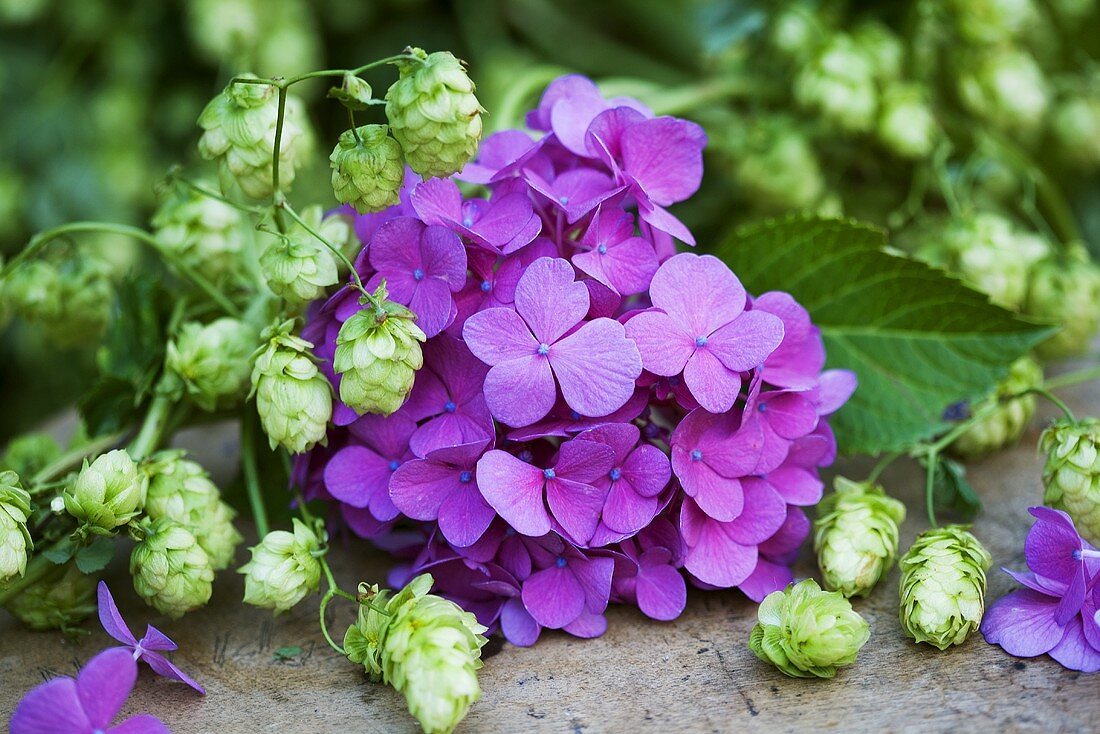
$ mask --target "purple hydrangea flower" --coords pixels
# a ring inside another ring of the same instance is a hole
[[[456,338],[461,338],[465,320],[475,312],[495,307],[514,308],[516,286],[520,278],[530,264],[541,257],[556,257],[557,248],[552,241],[544,237],[538,237],[530,244],[510,256],[496,257],[482,251],[471,251],[469,262],[471,273],[466,285],[457,295],[458,316],[450,329]]]
[[[682,544],[679,533],[670,521],[663,517],[657,519],[635,538],[622,543],[621,548],[624,556],[630,560],[634,568],[632,574],[625,574],[616,581],[615,592],[622,599],[635,602],[643,613],[653,619],[667,621],[677,618],[683,611],[686,605],[686,586],[683,576],[678,570],[683,561]]]
[[[595,622],[590,616],[602,616],[610,597],[614,560],[606,557],[591,557],[553,533],[528,546],[534,571],[524,580],[521,597],[524,608],[540,626],[555,629],[567,628],[574,624],[576,630],[583,631]]]
[[[746,403],[743,421],[746,431],[757,431],[760,442],[760,455],[758,467],[751,473],[764,473],[781,464],[786,457],[794,440],[810,434],[818,424],[818,413],[813,403],[802,393],[787,391],[761,391],[759,380],[750,390]]]
[[[479,147],[477,158],[466,165],[462,171],[456,176],[459,180],[477,184],[486,184],[497,183],[518,176],[532,164],[552,175],[552,167],[548,164],[540,166],[539,154],[546,139],[535,141],[526,133],[520,130],[505,130],[494,133],[483,140]]]
[[[133,716],[118,725],[112,726],[113,721],[121,710],[135,683],[137,674],[137,662],[128,649],[116,647],[104,650],[87,662],[76,678],[60,677],[42,684],[28,692],[13,712],[10,725],[12,734],[169,734],[169,729],[158,719],[146,713]]]
[[[412,193],[411,202],[424,224],[444,226],[476,244],[493,252],[509,254],[518,250],[532,241],[541,231],[541,221],[534,211],[529,197],[522,192],[509,193],[489,200],[471,199],[463,200],[457,184],[450,180],[436,178],[421,182]]]
[[[589,156],[593,155],[586,136],[592,122],[601,113],[609,109],[625,107],[637,113],[641,119],[652,117],[652,112],[638,101],[630,98],[604,99],[597,86],[589,79],[580,75],[567,75],[554,80],[544,92],[537,109],[527,116],[527,125],[536,130],[552,131],[560,143],[570,152],[578,156]]]
[[[624,405],[634,392],[634,382],[642,370],[638,351],[620,323],[604,317],[581,323],[589,309],[589,292],[583,283],[575,282],[573,267],[563,259],[540,258],[530,265],[517,284],[514,311],[495,307],[470,316],[462,332],[469,348],[480,359],[491,366],[484,383],[486,401],[495,418],[513,427],[526,426],[544,417],[554,404],[559,386],[568,405],[583,415],[598,416],[609,414]]]
[[[741,373],[760,366],[782,340],[783,326],[779,318],[761,311],[745,311],[746,293],[739,281],[724,263],[712,256],[683,253],[663,263],[651,280],[650,295],[654,308],[633,316],[626,324],[627,335],[637,343],[645,370],[667,377],[683,374],[685,384],[699,404],[712,413],[723,413],[731,409],[741,389]]]
[[[528,536],[539,537],[555,529],[554,521],[579,544],[587,543],[595,530],[603,509],[605,492],[592,485],[596,481],[608,475],[614,466],[615,454],[610,447],[593,441],[573,440],[562,443],[556,462],[545,468],[538,468],[503,450],[490,450],[478,461],[476,477],[483,496],[502,518],[517,531]]]
[[[638,444],[642,434],[639,428],[630,423],[615,423],[585,431],[576,438],[580,441],[593,441],[609,447],[613,453],[612,466],[606,475],[597,478],[591,483],[605,495],[601,518],[602,523],[616,533],[632,535],[648,525],[658,513],[658,496],[672,478],[668,457],[657,447],[647,443]]]
[[[653,246],[648,240],[634,235],[634,219],[630,214],[617,207],[600,206],[578,243],[584,250],[572,256],[574,266],[621,295],[632,295],[647,290],[659,264]]]
[[[1087,672],[1100,672],[1100,582],[1100,551],[1081,538],[1068,514],[1047,507],[1033,507],[1028,510],[1036,519],[1025,541],[1025,555],[1029,573],[1006,572],[1026,587],[1010,593],[995,602],[987,611],[982,622],[981,631],[987,642],[999,645],[1010,654],[1021,657],[1032,657],[1047,654],[1067,668]]]
[[[393,473],[389,483],[389,492],[393,503],[399,511],[416,520],[438,520],[440,531],[449,542],[460,547],[470,546],[478,540],[488,528],[496,514],[482,496],[478,486],[477,463],[490,442],[486,439],[432,450],[422,459],[406,462]]]
[[[414,457],[409,448],[409,441],[417,427],[415,421],[402,410],[389,416],[364,415],[348,428],[355,441],[335,453],[324,468],[325,486],[331,496],[350,507],[368,510],[371,516],[382,523],[392,520],[399,514],[389,495],[389,482],[392,475],[402,464]]]
[[[519,442],[548,437],[567,437],[594,428],[611,423],[622,423],[632,421],[640,416],[645,409],[649,399],[647,391],[638,389],[622,407],[608,415],[595,417],[585,416],[569,407],[561,398],[545,417],[537,423],[509,431],[507,435],[509,440]]]
[[[783,338],[780,344],[765,360],[762,370],[764,381],[776,387],[801,390],[809,389],[814,386],[825,363],[825,352],[819,329],[812,324],[809,313],[788,294],[783,292],[767,292],[755,298],[752,303],[752,310],[770,313],[783,322]]]
[[[408,306],[417,316],[417,324],[429,339],[439,333],[454,320],[457,310],[452,294],[460,290],[465,283],[467,266],[466,253],[458,236],[444,227],[428,226],[413,217],[400,217],[384,223],[373,236],[367,249],[370,265],[377,272],[366,285],[372,292],[384,278],[392,301]]]
[[[533,192],[537,193],[550,208],[564,215],[566,223],[573,225],[609,199],[622,199],[618,195],[627,190],[622,186],[616,186],[615,181],[604,172],[590,168],[577,168],[563,172],[549,181],[534,170],[525,171],[524,178]],[[560,222],[554,222],[559,225],[554,229],[560,229]]]
[[[409,446],[413,453],[421,457],[438,448],[492,438],[494,434],[493,422],[484,398],[482,387],[487,369],[462,342],[446,335],[440,335],[423,346],[425,368],[418,372],[410,398],[401,411],[420,424],[409,438]]]
[[[205,695],[205,689],[192,679],[165,657],[162,653],[176,650],[177,646],[172,640],[151,625],[147,625],[146,633],[141,640],[137,640],[121,615],[105,582],[100,581],[98,585],[98,608],[99,618],[104,629],[110,637],[122,643],[126,649],[131,650],[134,660],[143,660],[159,675],[181,681],[201,694]]]

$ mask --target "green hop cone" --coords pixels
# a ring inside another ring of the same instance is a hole
[[[755,121],[732,141],[735,183],[745,199],[765,212],[782,212],[794,209],[807,209],[819,202],[825,190],[825,181],[812,145],[792,118],[782,115],[771,115]]]
[[[986,589],[986,572],[992,564],[992,557],[965,525],[950,525],[928,530],[921,534],[900,560],[900,622],[906,634],[917,642],[926,642],[941,650],[960,644],[979,627],[984,611],[984,597]]]
[[[1044,504],[1068,513],[1083,537],[1094,545],[1100,545],[1100,419],[1088,418],[1075,423],[1065,420],[1056,421],[1040,437],[1039,450],[1047,456],[1043,472]]]
[[[331,385],[317,367],[316,359],[309,351],[314,347],[311,343],[289,334],[294,322],[288,321],[266,332],[268,342],[253,354],[251,382],[258,414],[272,448],[280,444],[293,453],[303,453],[325,439],[327,427],[333,408]]]
[[[423,364],[421,342],[425,341],[425,335],[414,322],[415,316],[405,307],[387,299],[383,285],[373,295],[382,306],[362,308],[343,323],[337,336],[334,368],[341,376],[340,399],[358,413],[392,414],[404,403],[412,388],[416,372]]]
[[[16,472],[19,476],[31,478],[61,456],[62,452],[60,445],[50,434],[39,432],[33,432],[19,436],[11,441],[0,460],[0,468]]]
[[[332,251],[304,228],[296,224],[284,235],[277,235],[266,248],[260,258],[261,271],[270,290],[292,305],[301,305],[322,297],[328,287],[336,284],[339,279],[339,267]]]
[[[229,193],[231,181],[235,181],[247,196],[257,199],[270,198],[274,192],[272,162],[279,111],[278,90],[269,84],[231,83],[208,104],[197,121],[204,131],[198,145],[202,158],[217,161],[223,193]],[[292,184],[297,170],[312,151],[313,143],[304,106],[297,97],[287,94],[279,154],[280,189],[287,192]],[[240,74],[245,78],[257,78],[250,74]]]
[[[18,475],[12,471],[0,471],[0,589],[17,576],[21,577],[25,574],[29,551],[33,549],[33,543],[26,523],[31,513],[30,494],[23,489]]]
[[[897,83],[890,86],[884,91],[880,108],[877,129],[877,136],[885,146],[900,157],[919,160],[929,156],[936,144],[940,131],[925,90],[918,85]]]
[[[64,506],[69,513],[90,527],[102,531],[110,531],[127,523],[139,513],[145,501],[148,480],[124,450],[114,450],[98,457],[90,464],[85,460],[84,465],[73,484],[64,492]]]
[[[130,561],[130,571],[137,594],[161,613],[175,619],[204,605],[210,600],[214,571],[209,556],[199,543],[195,535],[182,525],[169,518],[143,523],[144,538],[133,548]]]
[[[1094,263],[1083,245],[1072,244],[1061,257],[1053,256],[1038,263],[1031,271],[1027,301],[1024,310],[1028,315],[1060,325],[1060,331],[1039,345],[1035,351],[1041,358],[1054,359],[1077,355],[1085,351],[1100,322],[1100,268]]]
[[[482,133],[481,106],[474,93],[475,88],[462,63],[449,52],[427,53],[414,47],[407,52],[420,60],[403,60],[397,63],[401,76],[388,90],[386,96],[386,113],[392,134],[400,145],[406,162],[412,170],[423,176],[446,177],[458,172],[476,153]]]
[[[758,610],[758,622],[750,632],[749,647],[760,659],[771,663],[788,676],[806,678],[811,677],[832,678],[839,667],[853,663],[859,651],[869,638],[869,625],[852,607],[849,601],[839,592],[823,591],[813,579],[806,579],[798,583],[789,585],[786,590],[770,593],[761,603]]]
[[[976,55],[963,56],[963,65],[958,80],[959,95],[964,106],[973,114],[988,124],[1026,139],[1034,138],[1042,129],[1050,101],[1048,85],[1041,69],[1032,56],[1025,51],[1009,46],[989,50]]]
[[[901,76],[905,50],[903,45],[896,33],[887,26],[876,21],[863,21],[855,28],[852,34],[853,41],[867,59],[871,62],[875,78],[881,81],[892,81]]]
[[[321,565],[316,555],[321,546],[321,541],[311,529],[295,517],[293,521],[293,532],[282,530],[269,532],[258,545],[251,548],[252,559],[238,570],[245,575],[244,603],[281,612],[291,609],[307,595],[316,591],[320,584]]]
[[[100,338],[109,319],[113,293],[108,264],[95,257],[86,255],[73,255],[56,263],[43,259],[32,260],[15,268],[4,284],[3,296],[15,313],[34,325],[41,327],[46,336],[58,346],[69,348],[92,345]]]
[[[991,410],[988,415],[974,424],[950,445],[951,452],[963,458],[977,458],[1013,444],[1020,438],[1034,414],[1036,406],[1036,397],[1030,394],[1008,399],[1029,389],[1041,386],[1043,379],[1042,369],[1034,359],[1025,355],[1011,364],[1008,376],[1000,382],[994,392],[972,405],[971,412],[975,414]]]
[[[795,98],[802,107],[815,112],[844,132],[859,133],[870,131],[874,125],[878,102],[872,61],[850,36],[837,32],[816,57],[802,68],[794,82]]]
[[[917,250],[916,255],[931,264],[957,273],[973,287],[987,294],[993,302],[1006,308],[1015,310],[1023,305],[1028,294],[1029,274],[1034,264],[1046,257],[1050,249],[1049,244],[1037,235],[1019,230],[1005,217],[988,211],[951,220],[939,236],[930,237],[930,241]]]
[[[405,695],[410,712],[428,734],[449,734],[464,718],[469,708],[481,695],[476,671],[482,666],[481,650],[488,640],[483,634],[487,629],[478,623],[474,615],[448,600],[429,594],[433,581],[431,575],[425,573],[415,578],[392,598],[388,592],[360,585],[360,595],[370,599],[370,605],[361,605],[357,622],[348,629],[343,642],[349,659],[362,666],[373,681],[382,680]]]
[[[1033,3],[1029,0],[949,0],[947,6],[955,26],[961,37],[966,41],[973,44],[995,44],[1008,41],[1017,36],[1032,22],[1038,22]]]
[[[243,539],[232,524],[234,513],[221,499],[220,492],[201,465],[183,458],[180,452],[170,451],[152,457],[144,469],[150,478],[144,512],[152,520],[168,519],[182,525],[195,536],[199,544],[207,554],[213,570],[222,570],[229,565],[237,545]]]
[[[44,631],[59,629],[67,631],[85,620],[96,611],[96,578],[80,572],[72,562],[49,570],[42,578],[23,590],[6,604],[5,609],[33,631]]]
[[[216,282],[222,281],[240,269],[240,260],[246,237],[242,229],[243,217],[238,210],[226,203],[202,194],[189,186],[177,185],[166,194],[151,221],[155,237],[161,248],[209,279]],[[215,188],[211,182],[199,181],[199,185],[208,188]]]
[[[251,367],[249,359],[256,347],[257,335],[252,327],[243,321],[225,316],[208,324],[193,322],[184,323],[178,334],[168,343],[165,364],[168,371],[179,379],[184,391],[193,402],[205,411],[213,411],[220,407],[234,407],[245,394]]]
[[[1100,91],[1089,90],[1080,93],[1068,95],[1057,104],[1052,114],[1051,127],[1055,139],[1062,150],[1065,159],[1077,168],[1091,170],[1100,166]],[[1093,83],[1100,84],[1100,74]]]
[[[900,502],[887,496],[881,486],[868,482],[857,483],[839,475],[834,481],[834,492],[826,496],[818,506],[818,517],[814,524],[814,546],[825,587],[830,590],[838,591],[846,597],[867,596],[893,563],[898,551],[899,525],[905,518],[905,506]]]
[[[404,178],[404,164],[401,146],[389,135],[387,125],[368,125],[357,128],[357,134],[350,130],[343,132],[330,157],[332,172],[332,184],[335,196],[340,203],[351,205],[361,214],[379,211],[400,202],[399,194]]]

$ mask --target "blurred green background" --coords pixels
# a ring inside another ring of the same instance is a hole
[[[1093,0],[917,0],[913,2],[764,2],[701,0],[370,0],[175,0],[132,2],[101,0],[0,0],[0,250],[7,259],[36,231],[79,218],[145,225],[156,204],[155,185],[176,162],[199,172],[196,119],[206,102],[238,71],[268,76],[355,66],[414,45],[431,50],[448,49],[469,62],[490,131],[519,125],[547,82],[563,73],[582,72],[599,80],[607,93],[636,95],[659,111],[700,121],[711,137],[702,192],[677,210],[704,244],[737,223],[794,209],[856,216],[894,230],[898,242],[919,250],[980,213],[997,216],[1022,237],[1039,238],[1053,248],[1081,240],[1094,248],[1100,240],[1100,75],[1095,59],[1100,45],[1100,18]],[[35,328],[0,314],[0,403],[6,407],[0,440],[34,425],[84,391],[94,372],[94,350],[60,350]],[[347,118],[320,83],[302,86],[323,152],[333,145]],[[295,202],[333,204],[324,154],[295,183]],[[85,240],[120,273],[140,263],[141,253],[123,238],[99,236]],[[393,72],[384,68],[367,75],[380,97]]]

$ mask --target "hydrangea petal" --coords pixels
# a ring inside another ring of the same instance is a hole
[[[784,589],[793,581],[793,574],[789,566],[770,562],[762,558],[760,558],[753,572],[737,586],[747,597],[755,602],[760,603],[770,593]]]
[[[595,531],[604,502],[604,493],[592,485],[563,478],[555,478],[546,482],[546,494],[547,502],[554,517],[574,541],[581,544],[587,543]]]
[[[650,294],[653,304],[668,313],[674,321],[685,326],[693,337],[707,337],[720,327],[732,321],[743,312],[746,301],[746,292],[738,279],[723,262],[712,256],[681,253],[664,262],[653,277],[650,287]]]
[[[336,499],[359,508],[366,507],[375,493],[387,490],[392,472],[389,466],[389,460],[362,446],[350,445],[339,450],[327,463],[324,470],[325,489]]]
[[[76,690],[89,721],[94,729],[106,729],[121,709],[132,689],[137,677],[137,665],[130,650],[116,647],[102,651],[87,662],[78,675],[76,681]]]
[[[569,568],[552,566],[535,573],[524,582],[521,594],[524,606],[538,624],[551,629],[560,629],[576,619],[585,610],[585,596],[583,588]]]
[[[536,643],[541,631],[540,626],[526,609],[520,598],[514,598],[505,603],[502,609],[500,619],[502,631],[508,641],[514,645],[522,647],[528,647]]]
[[[1060,642],[1064,633],[1064,629],[1053,620],[1057,599],[1030,589],[1021,589],[1009,593],[996,601],[988,608],[982,620],[980,630],[988,643],[999,645],[1009,654],[1021,657],[1034,657],[1048,652]]]
[[[753,369],[764,363],[767,358],[781,342],[783,333],[781,321],[772,315],[758,311],[749,311],[743,313],[730,322],[714,331],[707,339],[706,349],[714,354],[728,370],[741,372]]]
[[[742,382],[739,373],[731,371],[723,365],[719,359],[707,349],[698,349],[688,360],[684,370],[684,381],[691,394],[703,408],[712,413],[725,413],[732,408],[740,392]]]
[[[463,338],[472,353],[484,363],[493,366],[511,360],[528,357],[535,353],[538,346],[538,342],[522,319],[515,311],[505,308],[492,308],[473,314],[467,319],[463,328]]]
[[[572,408],[583,415],[596,417],[608,415],[625,405],[634,393],[635,381],[642,371],[641,357],[634,342],[627,338],[624,327],[615,320],[601,318],[585,323],[580,329],[553,345],[548,356],[566,402]]]
[[[668,315],[660,311],[653,310],[639,313],[625,323],[626,335],[635,342],[641,356],[643,367],[650,372],[663,376],[674,376],[681,373],[695,350],[694,339],[686,332]]]
[[[642,612],[652,619],[670,621],[680,616],[686,605],[686,585],[682,575],[670,565],[652,565],[640,567],[635,583],[635,592],[638,605]]]
[[[105,582],[101,580],[97,587],[98,615],[102,626],[109,636],[118,641],[132,646],[137,644],[137,640],[121,615]]]
[[[583,319],[589,308],[589,293],[584,284],[575,281],[575,273],[568,261],[558,258],[540,258],[530,264],[516,285],[515,301],[516,309],[539,341],[548,345],[553,343]]]
[[[551,530],[550,518],[544,506],[543,495],[544,480],[542,471],[501,450],[494,450],[486,453],[478,462],[476,472],[477,482],[483,496],[496,512],[517,531],[525,535],[537,537],[545,534]]]
[[[455,469],[438,462],[429,460],[413,460],[405,463],[394,472],[390,478],[388,486],[391,500],[398,510],[411,518],[418,520],[435,520],[439,515],[440,507],[449,496],[460,488]]]
[[[700,126],[690,121],[669,117],[660,117],[639,121],[624,129],[621,142],[623,169],[639,182],[651,200],[662,207],[685,200],[697,191],[701,182],[703,170],[702,151],[706,144],[706,134]]]
[[[556,388],[549,362],[541,355],[533,354],[525,358],[515,359],[493,366],[486,375],[485,384],[486,402],[493,416],[498,420],[512,427],[519,427],[529,425],[543,418],[553,406],[556,396]]]
[[[33,689],[20,701],[12,715],[10,725],[12,734],[57,734],[58,732],[91,733],[93,728],[81,703],[74,680],[66,677],[54,679]]]
[[[685,559],[685,568],[702,581],[720,587],[731,587],[740,584],[749,576],[756,566],[758,551],[757,546],[746,546],[733,541],[725,531],[722,523],[707,516],[693,501],[685,500],[681,510],[681,529],[688,547]]]
[[[441,532],[449,542],[459,547],[470,546],[480,539],[488,528],[496,514],[473,484],[461,485],[444,500],[438,512],[438,519]]]
[[[1067,668],[1087,673],[1092,673],[1100,671],[1100,651],[1090,645],[1084,635],[1081,616],[1072,617],[1064,628],[1063,638],[1048,653],[1052,658]]]

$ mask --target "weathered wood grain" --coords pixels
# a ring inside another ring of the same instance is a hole
[[[756,608],[736,592],[691,592],[686,613],[674,623],[654,623],[632,609],[612,608],[606,636],[589,642],[550,632],[532,650],[497,644],[482,673],[483,696],[459,730],[465,732],[607,732],[866,731],[870,732],[993,731],[1093,732],[1100,730],[1100,678],[1067,671],[1049,659],[1017,660],[976,636],[945,653],[910,643],[897,623],[897,570],[868,598],[854,603],[870,622],[873,634],[856,664],[829,681],[791,680],[756,659],[745,645]],[[132,597],[124,577],[114,574],[123,612],[133,625],[153,620],[181,644],[174,660],[208,688],[206,699],[143,671],[127,711],[154,712],[176,732],[417,732],[395,692],[367,682],[356,668],[327,648],[316,629],[315,607],[305,604],[280,618],[239,604],[243,584],[236,574],[221,575],[210,607],[176,623],[156,619]],[[1041,500],[1040,459],[1033,450],[1042,421],[1037,420],[1018,448],[972,466],[969,476],[987,505],[974,530],[992,552],[996,566],[1023,566],[1022,544],[1031,519],[1024,508]],[[5,616],[0,621],[0,715],[6,717],[25,689],[54,674],[69,674],[109,641],[98,629],[76,646],[56,634],[26,634]],[[884,475],[885,484],[911,508],[901,540],[905,546],[926,526],[921,504],[921,476],[914,466],[899,463]],[[334,552],[341,582],[382,578],[386,559],[357,545]],[[1082,387],[1065,393],[1079,414],[1100,414],[1100,387]],[[990,575],[990,601],[1012,588],[1011,579],[995,570]],[[275,649],[301,645],[303,653],[290,661],[276,660]],[[337,628],[351,621],[352,610],[345,604],[336,610]],[[814,570],[806,553],[797,570],[805,575]],[[842,465],[858,477],[867,464]]]

